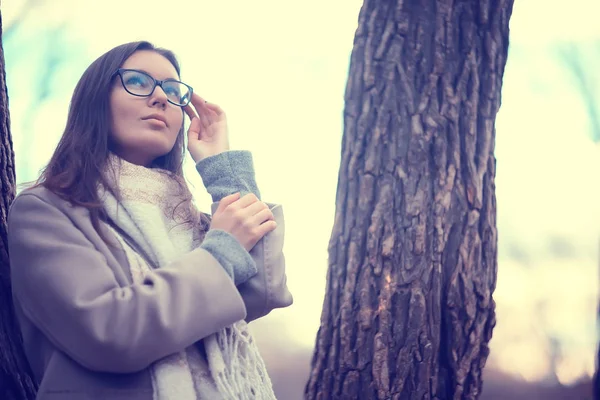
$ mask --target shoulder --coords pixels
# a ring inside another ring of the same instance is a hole
[[[13,202],[13,204],[24,199],[28,199],[31,197],[36,197],[44,201],[51,203],[66,203],[66,201],[62,199],[56,194],[43,186],[39,185],[33,187],[27,188],[18,193]]]
[[[16,214],[20,215],[29,213],[35,211],[38,213],[43,211],[50,212],[54,212],[58,211],[62,214],[76,214],[88,211],[82,207],[75,207],[50,190],[43,186],[37,186],[22,190],[16,197],[11,204],[9,210],[9,220]]]
[[[15,245],[21,243],[40,241],[46,242],[49,237],[55,239],[59,238],[64,243],[80,241],[82,235],[89,241],[99,243],[101,238],[98,234],[90,217],[90,211],[82,206],[73,205],[45,187],[35,187],[22,190],[12,203],[9,209],[7,221],[7,233],[9,244]]]

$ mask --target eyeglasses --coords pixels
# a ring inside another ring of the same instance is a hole
[[[122,68],[117,70],[115,74],[120,76],[121,83],[126,91],[134,96],[145,97],[151,96],[157,86],[160,86],[166,95],[168,102],[177,106],[184,107],[189,104],[193,91],[192,87],[184,83],[174,79],[157,80],[145,72],[131,69],[124,69]]]

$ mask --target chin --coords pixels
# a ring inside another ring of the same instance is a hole
[[[157,154],[164,155],[168,153],[172,150],[176,142],[177,141],[165,136],[155,136],[153,137],[149,135],[141,144],[144,148],[149,150],[148,152],[153,154]]]
[[[163,143],[152,143],[146,142],[141,147],[138,147],[138,151],[132,149],[126,153],[129,155],[122,158],[129,159],[134,159],[138,161],[133,163],[143,164],[149,166],[153,164],[156,160],[170,153],[174,146]],[[137,153],[137,157],[132,155]],[[143,151],[139,151],[143,149]],[[142,160],[146,160],[142,162]]]
[[[146,131],[134,137],[128,137],[127,140],[121,142],[117,145],[118,150],[114,151],[122,156],[121,157],[127,160],[135,160],[138,164],[141,162],[147,165],[149,159],[151,164],[155,160],[168,154],[173,150],[177,139],[167,136],[167,132]]]
[[[152,153],[152,157],[150,157],[154,160],[158,159],[167,155],[171,152],[172,148],[170,149],[166,149],[163,151],[157,151]]]

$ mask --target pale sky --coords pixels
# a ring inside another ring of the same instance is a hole
[[[228,114],[232,149],[249,149],[254,155],[258,183],[264,200],[283,204],[286,217],[286,252],[288,282],[296,302],[291,308],[276,311],[260,324],[284,323],[291,345],[313,347],[324,294],[328,243],[333,220],[342,131],[343,100],[348,64],[361,1],[212,1],[196,0],[173,2],[178,7],[168,7],[164,1],[116,1],[86,2],[70,0],[37,1],[40,5],[28,15],[21,28],[5,44],[11,118],[19,181],[35,178],[52,153],[64,126],[69,99],[77,80],[89,63],[116,44],[143,39],[176,51],[182,66],[182,78],[205,98],[222,106]],[[566,383],[592,371],[595,340],[595,308],[598,290],[598,252],[600,217],[600,190],[595,184],[600,165],[599,147],[591,142],[586,112],[574,80],[555,53],[558,44],[600,42],[600,6],[593,0],[562,1],[517,0],[511,21],[511,49],[504,79],[502,107],[496,123],[498,221],[500,248],[522,247],[529,261],[511,259],[501,249],[496,294],[498,318],[489,363],[528,379],[544,379],[548,366],[547,332],[559,338],[564,352],[559,368],[559,378]],[[43,74],[48,56],[48,43],[67,54],[50,77]],[[554,238],[566,239],[574,249],[572,256],[560,260],[548,250]],[[201,208],[208,209],[209,199],[199,179],[188,162],[188,177],[194,185]],[[9,26],[25,2],[14,0],[2,4],[3,25]],[[35,103],[41,75],[50,80],[49,97],[41,104]],[[53,38],[47,31],[63,26],[63,35]],[[592,83],[600,90],[600,81],[597,75]],[[598,70],[598,64],[587,64],[590,71]]]

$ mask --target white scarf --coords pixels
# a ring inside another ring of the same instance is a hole
[[[165,170],[145,168],[111,156],[105,176],[111,187],[116,188],[119,200],[101,186],[98,191],[105,210],[114,224],[131,238],[153,266],[158,267],[165,266],[179,256],[192,250],[200,245],[207,227],[201,223],[201,215],[195,207],[187,185],[183,179]],[[196,345],[157,361],[151,366],[154,400],[174,400],[221,399],[242,400],[249,399],[270,400],[275,399],[271,382],[262,358],[245,322],[241,320],[203,339],[206,360]],[[131,270],[133,283],[142,282],[146,274],[152,273],[152,267],[111,227],[125,250]]]

